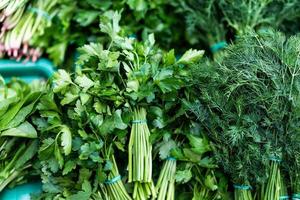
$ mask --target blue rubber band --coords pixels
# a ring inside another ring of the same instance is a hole
[[[52,19],[52,17],[46,12],[45,11],[38,8],[32,7],[27,8],[30,10],[28,11],[30,11],[46,18],[47,20],[51,21]]]
[[[132,123],[135,124],[142,124],[147,123],[147,120],[133,120]]]
[[[246,190],[252,190],[252,187],[247,185],[233,185],[235,189]]]
[[[119,176],[121,175],[117,176],[109,180],[107,180],[106,179],[105,184],[111,185],[109,184],[113,184],[120,180],[121,180],[121,176]]]
[[[287,195],[283,196],[280,196],[279,199],[282,200],[288,199],[291,198]]]
[[[210,47],[210,50],[214,53],[224,48],[228,45],[226,41],[221,41],[219,42],[218,42],[214,44]]]
[[[300,200],[300,198],[298,197],[292,197],[292,200]]]
[[[135,34],[131,34],[127,37],[129,38],[136,39],[137,37],[137,35]]]
[[[269,156],[269,160],[276,162],[280,162],[283,161],[279,158],[275,156],[271,156],[270,158]]]
[[[176,158],[170,156],[165,159],[167,160],[176,161]]]

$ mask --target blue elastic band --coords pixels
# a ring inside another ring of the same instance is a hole
[[[270,158],[269,156],[269,160],[276,162],[280,162],[283,161],[279,158],[275,156],[271,156]]]
[[[147,120],[133,120],[132,123],[135,124],[140,124],[147,123]]]
[[[283,196],[280,196],[279,199],[282,200],[288,199],[291,198],[287,195]]]
[[[121,176],[119,176],[121,175],[117,176],[109,180],[107,180],[106,179],[105,184],[113,184],[120,180],[121,180]]]
[[[45,11],[38,8],[32,7],[27,8],[34,13],[35,13],[44,17],[48,20],[51,21],[52,17],[46,12]]]
[[[176,158],[170,156],[165,159],[168,160],[176,161]]]
[[[253,188],[251,186],[245,185],[234,185],[233,184],[234,188],[242,190],[250,190]]]
[[[295,198],[293,197],[297,198],[300,198],[300,194],[293,194],[292,197]]]
[[[228,45],[226,41],[222,41],[217,43],[216,43],[211,46],[210,49],[213,53],[214,53],[224,48]]]
[[[135,39],[137,38],[137,35],[135,34],[131,34],[127,37]]]
[[[298,197],[292,197],[292,200],[300,200],[300,198]]]

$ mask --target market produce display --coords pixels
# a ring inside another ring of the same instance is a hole
[[[108,12],[102,16],[100,27],[102,32],[107,34],[109,38],[107,44],[93,43],[84,46],[79,49],[80,55],[77,62],[78,67],[75,73],[71,74],[63,70],[59,70],[53,77],[53,81],[37,106],[41,117],[36,120],[36,125],[41,133],[41,145],[38,152],[41,165],[40,171],[44,193],[36,199],[53,199],[57,198],[76,199],[175,199],[175,195],[179,196],[185,193],[180,199],[203,197],[216,199],[225,198],[227,187],[226,180],[221,173],[214,174],[213,170],[216,166],[212,159],[212,150],[205,136],[198,132],[196,118],[188,115],[189,107],[184,102],[194,98],[195,94],[189,88],[189,67],[203,56],[203,51],[189,50],[176,60],[173,50],[164,52],[155,46],[155,40],[152,33],[145,42],[139,42],[135,39],[123,36],[119,22],[121,15],[117,12]],[[191,175],[195,173],[205,173],[195,177]],[[188,190],[195,186],[195,191]]]
[[[184,25],[184,19],[177,12],[166,14],[167,10],[176,8],[171,1],[133,1],[129,0],[123,1],[105,1],[99,2],[94,0],[84,1],[58,0],[51,1],[27,0],[2,0],[0,3],[0,21],[1,25],[0,44],[0,53],[1,57],[6,56],[19,60],[24,58],[36,61],[44,51],[55,64],[60,66],[68,60],[70,56],[73,57],[77,48],[89,42],[96,42],[105,39],[99,30],[99,18],[104,12],[112,10],[122,10],[124,17],[122,23],[125,26],[123,30],[129,36],[141,38],[146,38],[149,33],[156,33],[160,35],[158,41],[164,49],[174,48],[180,46],[186,48],[184,37],[184,29],[178,31],[176,25],[180,24]]]
[[[21,193],[31,196],[31,200],[236,200],[300,200],[300,143],[299,139],[300,61],[300,0],[292,0],[102,0],[73,1],[67,0],[0,0],[0,58],[13,60],[0,62],[0,198],[4,200],[20,200],[5,194],[35,184],[40,186]],[[41,57],[47,58],[57,67],[55,73],[47,80],[29,82],[35,77],[43,77],[43,71],[29,71],[29,61],[36,61]],[[19,68],[24,80],[11,77]]]

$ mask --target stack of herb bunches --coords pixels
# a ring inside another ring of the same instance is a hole
[[[210,114],[210,121],[205,122],[210,136],[216,144],[216,155],[225,172],[230,176],[235,188],[235,199],[253,199],[257,197],[264,200],[273,199],[284,199],[289,198],[288,192],[290,191],[297,196],[299,192],[297,186],[299,165],[296,157],[299,153],[299,139],[298,128],[299,112],[299,97],[300,91],[298,85],[300,81],[299,48],[300,38],[295,36],[287,38],[281,33],[270,30],[257,33],[251,32],[247,35],[240,37],[235,45],[229,47],[223,61],[219,65],[199,66],[195,69],[202,74],[198,73],[199,89],[202,93],[201,101],[207,106],[207,110]],[[206,81],[209,73],[210,81]]]
[[[13,58],[17,59],[26,58],[27,60],[32,59],[30,60],[36,61],[40,57],[42,53],[42,49],[37,46],[32,46],[33,37],[38,37],[43,34],[45,29],[51,25],[51,21],[53,17],[57,14],[57,7],[58,1],[47,0],[43,1],[33,0],[14,0],[10,1],[2,0],[0,2],[1,17],[0,19],[2,23],[1,29],[0,40],[0,53],[2,56],[6,55]]]
[[[84,195],[86,200],[91,199],[116,199],[123,198],[128,199],[127,192],[133,199],[170,198],[175,197],[176,186],[174,180],[179,184],[178,196],[182,195],[196,198],[199,193],[190,190],[196,185],[207,192],[220,197],[217,178],[211,175],[203,176],[201,172],[215,167],[209,153],[211,149],[208,141],[204,139],[197,128],[197,123],[187,114],[189,107],[184,102],[196,94],[189,93],[188,86],[188,68],[202,57],[204,51],[189,50],[177,61],[173,51],[165,53],[154,46],[154,36],[150,34],[146,41],[140,43],[134,39],[122,36],[122,30],[119,24],[120,14],[116,12],[107,12],[101,18],[100,30],[109,36],[108,44],[91,43],[80,48],[76,72],[71,75],[64,70],[60,70],[54,75],[53,80],[46,95],[42,97],[38,106],[41,116],[37,124],[40,129],[42,144],[38,154],[41,162],[41,174],[44,192],[39,198],[78,198]],[[172,167],[163,167],[163,162],[171,163]],[[176,166],[173,161],[167,159],[171,156],[176,160]],[[200,172],[197,176],[193,177],[194,172]],[[169,187],[166,195],[166,187]]]
[[[1,84],[1,76],[0,79],[0,134],[0,192],[6,187],[26,182],[30,176],[34,175],[33,165],[37,162],[36,158],[33,159],[38,150],[38,141],[36,138],[38,137],[36,129],[32,125],[33,118],[33,113],[35,113],[37,101],[41,95],[41,91],[43,87],[39,86],[38,87],[31,85],[31,86],[19,80],[12,80],[8,85]]]

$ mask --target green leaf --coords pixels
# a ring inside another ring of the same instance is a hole
[[[116,144],[117,149],[122,150],[120,151],[125,152],[124,144],[120,143],[122,142],[114,141],[115,146]]]
[[[186,183],[190,181],[192,177],[193,176],[191,170],[189,169],[185,169],[187,170],[177,170],[176,173],[175,178],[177,183],[181,183],[182,184]]]
[[[79,12],[76,12],[75,18],[78,23],[82,26],[85,27],[89,25],[96,20],[99,15],[99,12],[97,11],[89,10],[85,10],[81,9],[79,10],[77,11]]]
[[[195,50],[191,49],[187,51],[183,54],[183,55],[177,62],[177,63],[182,64],[190,64],[195,63],[201,59],[204,53],[204,51],[202,50]]]
[[[21,123],[24,122],[24,121],[28,115],[32,112],[35,104],[35,102],[32,103],[20,109],[18,113],[16,115],[13,120],[10,121],[6,128],[9,129],[7,128],[12,128],[17,126]]]
[[[121,14],[119,12],[107,11],[109,12],[105,12],[103,16],[101,18],[100,28],[102,32],[108,34],[111,38],[112,41],[114,41],[116,40],[121,29],[119,25],[119,22],[121,18]]]
[[[54,153],[55,157],[59,164],[60,169],[62,169],[64,165],[64,159],[59,148],[59,146],[56,142],[54,148]]]
[[[194,148],[191,148],[191,150],[198,154],[203,154],[207,152],[211,151],[211,148],[209,143],[207,139],[205,138],[203,138],[197,137],[193,135],[187,135],[190,145]]]
[[[12,120],[22,107],[26,100],[26,98],[16,104],[12,107],[1,117],[0,122],[0,131],[5,130],[5,129],[7,125]]]
[[[73,170],[76,169],[76,162],[73,160],[68,160],[65,165],[62,173],[63,175],[67,175],[69,173]]]
[[[18,126],[14,128],[11,128],[0,133],[2,137],[3,136],[13,136],[18,137],[33,138],[37,138],[37,133],[35,129],[29,122],[26,121],[24,122]]]
[[[102,44],[98,43],[91,43],[88,45],[84,45],[83,47],[79,48],[78,49],[79,54],[80,52],[77,62],[76,60],[76,64],[80,66],[87,62],[93,57],[100,57],[101,54],[103,50],[103,48]]]
[[[165,143],[165,140],[161,146],[160,145],[159,151],[159,155],[161,160],[163,160],[170,156],[170,153],[172,149],[176,147],[176,145],[175,141],[171,140],[167,141]]]
[[[102,170],[107,171],[111,171],[113,167],[113,163],[110,161],[108,160],[105,162],[104,169]]]
[[[151,47],[152,46],[155,44],[155,40],[154,35],[152,32],[151,35],[150,33],[148,37],[148,41]]]
[[[160,71],[153,77],[155,78],[153,78],[155,82],[158,82],[168,78],[174,78],[172,77],[173,75],[173,70],[171,69],[164,69]]]
[[[127,125],[123,122],[121,114],[123,112],[120,110],[116,110],[114,114],[114,124],[116,128],[123,130],[127,128]]]
[[[210,190],[214,191],[218,189],[218,186],[217,186],[215,177],[211,176],[212,175],[207,175],[205,178],[205,183],[204,181],[206,188],[207,186]]]
[[[83,88],[83,91],[86,91],[94,85],[94,82],[85,75],[80,75],[82,76],[77,76],[75,80],[75,81],[79,86]]]
[[[60,112],[54,100],[54,94],[50,91],[49,90],[46,94],[41,97],[37,106],[37,109],[40,110],[52,110],[58,112]]]
[[[9,107],[10,106],[18,101],[18,97],[17,96],[13,96],[15,97],[12,97],[5,99],[0,100],[1,101],[0,108],[0,117],[2,117],[5,113]],[[0,91],[1,93],[1,89]]]
[[[169,53],[164,54],[163,61],[164,61],[164,65],[166,66],[173,65],[176,61],[176,59],[174,49],[173,49],[168,52]]]
[[[39,150],[39,155],[41,159],[42,160],[46,160],[53,156],[54,151],[54,147],[55,141],[53,138],[47,138],[42,141],[42,144]]]
[[[64,125],[61,129],[59,134],[63,134],[61,136],[61,144],[63,147],[64,153],[65,155],[69,155],[71,153],[72,147],[72,134],[69,128],[70,127],[68,127]]]
[[[95,115],[97,114],[92,114],[90,117],[91,121],[95,127],[99,128],[103,123],[104,119],[103,121],[103,115],[101,114]]]
[[[186,148],[185,149],[184,147],[183,152],[186,158],[188,158],[190,161],[198,163],[196,162],[199,162],[201,159],[201,155],[200,155],[196,153],[190,149]]]
[[[147,2],[144,0],[127,0],[127,3],[132,10],[141,11],[145,11],[147,8]]]
[[[173,148],[171,151],[171,156],[174,157],[178,160],[185,160],[185,157],[181,149],[177,148]]]
[[[198,162],[199,166],[206,168],[216,168],[217,166],[215,163],[213,158],[211,157],[205,156],[207,157],[205,157]]]
[[[69,104],[73,102],[77,99],[78,99],[79,95],[77,94],[73,94],[73,93],[72,91],[68,91],[65,95],[63,99],[62,99],[60,103],[62,104],[60,105],[65,105]]]
[[[38,147],[38,140],[34,140],[32,141],[31,141],[29,145],[28,145],[26,149],[22,154],[18,160],[14,163],[14,168],[18,169],[19,168],[23,167],[24,164],[28,161],[33,158],[33,156],[37,153]]]
[[[82,190],[89,193],[92,193],[92,188],[90,182],[86,180],[85,179],[82,185]]]
[[[66,89],[68,85],[72,84],[72,81],[70,76],[65,70],[59,69],[54,75],[54,81],[53,79],[54,84],[53,91],[56,92],[60,92]]]

